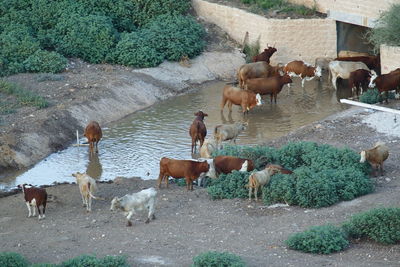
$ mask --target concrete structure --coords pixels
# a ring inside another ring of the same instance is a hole
[[[383,45],[380,47],[381,61],[381,68],[382,74],[385,74],[397,68],[400,68],[400,47],[396,47]]]
[[[254,42],[259,38],[260,48],[265,48],[267,44],[276,46],[278,50],[271,58],[271,64],[286,63],[290,61],[299,59],[309,63],[314,64],[316,58],[321,57],[337,57],[336,45],[337,41],[336,36],[336,24],[334,20],[326,19],[268,19],[258,15],[247,12],[243,10],[213,3],[201,0],[193,0],[192,4],[198,15],[206,20],[219,26],[238,42],[242,44],[247,32],[250,44]]]
[[[379,17],[381,13],[389,8],[392,4],[399,3],[399,0],[378,0],[380,1],[372,0],[322,0],[289,0],[289,2],[300,4],[310,7],[315,6],[317,10],[323,13],[327,13],[329,18],[339,21],[353,24],[370,28],[374,26],[375,20]]]

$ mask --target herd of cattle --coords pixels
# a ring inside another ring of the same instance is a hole
[[[213,152],[221,148],[223,141],[230,141],[236,143],[236,139],[242,131],[246,129],[247,124],[240,122],[218,125],[214,129],[212,138],[206,139],[207,131],[204,121],[207,114],[202,111],[197,111],[188,132],[191,137],[191,153],[196,153],[196,146],[199,141],[199,149],[200,159],[181,160],[163,157],[160,161],[160,170],[157,182],[159,189],[164,179],[167,188],[169,177],[185,179],[187,190],[193,190],[193,182],[204,177],[217,178],[221,174],[227,174],[235,170],[251,172],[248,178],[249,200],[251,200],[253,192],[257,202],[258,189],[269,183],[271,176],[277,173],[289,174],[293,172],[277,164],[268,164],[262,171],[254,171],[254,163],[249,159],[227,156],[217,156],[212,158]],[[293,77],[301,77],[303,89],[304,82],[321,76],[322,66],[311,66],[301,61],[296,60],[284,65],[273,66],[269,64],[271,56],[278,50],[274,47],[268,47],[260,54],[253,58],[253,63],[245,64],[239,68],[237,74],[239,87],[227,85],[222,89],[221,111],[227,103],[231,112],[233,103],[242,107],[242,112],[246,113],[256,106],[261,104],[261,95],[270,95],[271,102],[276,101],[277,95],[282,89],[285,84],[291,85]],[[349,79],[350,88],[357,94],[360,88],[377,87],[380,93],[396,89],[400,84],[400,68],[386,74],[377,76],[376,72],[380,69],[379,56],[359,56],[357,57],[341,57],[329,62],[329,70],[333,87],[336,88],[336,78]],[[155,218],[154,213],[157,192],[153,187],[136,193],[114,198],[111,203],[111,210],[120,209],[125,212],[128,227],[132,225],[130,219],[136,211],[147,210],[148,216],[146,223]],[[45,217],[45,211],[47,199],[47,194],[45,189],[23,184],[19,186],[22,190],[29,213],[28,217],[35,216],[35,206],[38,210],[39,220]],[[100,198],[93,195],[96,189],[96,181],[87,174],[77,173],[72,174],[76,179],[82,197],[82,201],[88,212],[91,211],[91,200]],[[388,147],[384,144],[379,142],[372,148],[361,152],[361,162],[368,161],[375,169],[379,168],[383,173],[383,163],[388,157]],[[84,136],[88,139],[89,147],[89,153],[98,153],[98,143],[102,137],[102,131],[100,125],[92,120],[85,129]],[[39,206],[43,207],[41,212]],[[33,205],[33,215],[31,210]]]

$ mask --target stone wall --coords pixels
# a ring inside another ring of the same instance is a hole
[[[400,68],[400,47],[381,45],[380,49],[381,61],[381,68],[382,74],[385,74],[397,68]]]
[[[399,3],[399,0],[378,0],[380,1],[372,0],[314,0],[289,0],[290,2],[298,4],[302,4],[309,7],[316,5],[317,10],[324,13],[328,13],[329,17],[336,20],[340,21],[369,27],[373,27],[375,21],[383,11],[387,10],[391,5],[395,3]]]
[[[260,47],[262,49],[268,45],[275,45],[278,51],[271,57],[271,64],[286,63],[293,60],[299,59],[309,63],[314,64],[316,58],[321,57],[336,57],[337,52],[336,49],[337,42],[336,35],[336,24],[334,20],[326,19],[270,19],[238,9],[201,0],[193,0],[192,3],[194,8],[198,15],[207,21],[215,24],[220,27],[239,43],[243,43],[246,33],[248,33],[250,43],[255,42],[259,37]]]

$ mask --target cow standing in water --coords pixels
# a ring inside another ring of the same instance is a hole
[[[297,61],[293,61],[286,64],[283,69],[285,73],[289,75],[291,77],[300,77],[302,80],[302,86],[304,90],[304,83],[306,80],[309,81],[313,79],[315,77],[321,77],[322,75],[322,71],[320,66],[314,67],[302,61],[298,60]],[[290,83],[288,86],[290,87]]]
[[[96,153],[98,153],[98,143],[102,137],[102,131],[100,126],[98,122],[94,121],[91,121],[86,127],[84,132],[84,136],[88,139],[89,145],[90,153],[93,153],[94,149],[94,146],[96,146]]]
[[[198,140],[200,143],[200,148],[203,145],[205,137],[207,133],[206,127],[204,123],[204,117],[209,115],[201,111],[199,111],[194,114],[196,117],[192,123],[190,127],[189,132],[190,135],[192,140],[191,149],[191,153],[197,152],[196,151],[196,146]]]

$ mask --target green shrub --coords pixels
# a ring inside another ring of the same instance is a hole
[[[25,258],[19,254],[18,253],[10,252],[0,252],[0,266],[5,267],[24,267],[29,266],[29,264]]]
[[[158,51],[154,48],[148,45],[148,36],[139,31],[139,32],[126,33],[121,35],[121,39],[118,43],[113,54],[114,54],[112,59],[108,59],[108,61],[113,61],[127,66],[138,67],[153,67],[158,65],[163,62],[164,57],[161,51]]]
[[[76,257],[66,261],[60,264],[60,267],[81,267],[85,266],[98,267],[127,267],[129,266],[127,262],[125,257],[117,256],[107,256],[103,258],[96,258],[96,256],[92,255],[83,255]]]
[[[400,9],[400,4],[394,4],[386,11],[382,12],[376,23],[376,26],[369,31],[366,36],[370,43],[374,45],[376,51],[379,51],[381,44],[385,44],[395,46],[400,46],[400,15],[399,17]]]
[[[396,98],[395,97],[395,95],[393,92],[386,92],[384,96],[383,95],[379,93],[378,89],[374,88],[376,89],[368,89],[367,91],[360,95],[359,99],[360,101],[361,102],[369,104],[373,104],[381,102],[386,99],[386,93],[387,93],[387,98],[392,99]]]
[[[81,16],[78,14],[70,14],[72,15],[63,17],[55,27],[54,39],[56,44],[56,50],[65,56],[70,57],[78,57],[90,63],[100,63],[105,62],[106,57],[110,52],[116,41],[116,32],[109,18],[104,16],[95,15]]]
[[[234,254],[233,254],[226,252],[222,252],[211,251],[203,253],[202,253],[193,258],[193,267],[242,267],[246,266],[246,265],[240,257]]]
[[[57,267],[57,266],[56,264],[46,263],[36,263],[38,264],[33,264],[29,266],[31,267]]]
[[[256,169],[263,169],[267,163],[277,163],[294,171],[294,175],[274,175],[268,185],[264,186],[264,203],[268,205],[274,203],[287,203],[291,205],[298,205],[304,207],[325,207],[342,200],[350,200],[373,191],[373,182],[369,177],[370,167],[367,163],[359,164],[359,154],[347,148],[338,149],[329,145],[321,145],[311,142],[300,142],[296,143],[290,143],[278,149],[260,146],[252,147],[236,147],[228,146],[212,155],[227,155],[251,159],[255,164]],[[240,177],[238,173],[232,177],[220,176],[224,179],[213,179],[208,191],[212,198],[225,198],[246,197],[246,191],[247,176]]]
[[[316,8],[315,4],[312,8],[309,8],[303,5],[298,5],[290,2],[286,0],[241,0],[242,3],[249,5],[255,9],[255,8],[259,9],[270,10],[270,9],[275,10],[279,12],[293,12],[293,13],[306,16],[307,15],[312,15],[316,14]]]
[[[24,71],[23,61],[33,54],[37,50],[39,49],[39,44],[32,36],[29,28],[25,26],[21,25],[13,25],[13,27],[7,27],[0,35],[0,76],[10,75]]]
[[[246,198],[248,195],[248,189],[245,187],[248,183],[248,179],[249,173],[245,172],[233,171],[232,173],[226,174],[220,174],[217,179],[210,179],[210,184],[207,188],[208,194],[214,199],[221,199],[228,198],[226,199],[239,198]]]
[[[246,41],[243,48],[243,52],[246,56],[245,61],[246,59],[246,63],[248,63],[252,62],[254,56],[258,55],[260,50],[260,39],[258,38],[254,43],[250,44],[249,45]]]
[[[348,247],[349,243],[344,234],[341,228],[330,225],[325,225],[321,226],[315,226],[310,228],[309,230],[291,235],[285,242],[288,247],[295,250],[298,250],[309,253],[328,254],[335,252],[341,251]]]
[[[26,59],[23,63],[25,70],[29,72],[55,73],[63,71],[67,65],[67,59],[61,55],[56,52],[51,52],[44,50],[37,50],[36,52]]]
[[[205,47],[205,43],[202,39],[205,34],[204,28],[191,17],[179,15],[160,15],[144,26],[142,30],[147,37],[147,44],[156,50],[162,52],[166,60],[176,61],[180,60],[183,56],[187,56],[191,58],[200,54]]]
[[[360,213],[355,215],[349,220],[343,224],[343,228],[348,235],[352,238],[369,238],[378,242],[386,244],[394,244],[400,242],[400,208],[377,208],[366,212]]]

